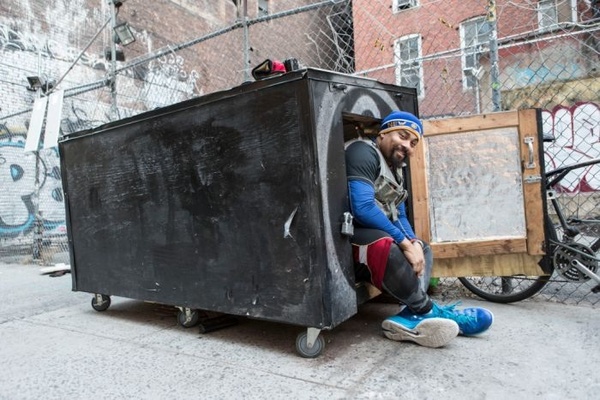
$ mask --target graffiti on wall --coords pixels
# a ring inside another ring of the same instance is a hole
[[[0,121],[0,223],[0,240],[15,239],[20,240],[33,234],[37,223],[42,222],[44,236],[65,233],[65,213],[60,174],[58,152],[56,148],[35,153],[24,153],[27,128],[16,120]],[[119,81],[121,91],[142,102],[148,110],[194,97],[201,92],[196,85],[199,75],[196,71],[186,72],[183,57],[170,53],[135,69],[128,69],[119,73],[132,79]],[[48,38],[18,30],[8,23],[0,23],[0,51],[9,56],[15,52],[34,53],[45,58],[64,61],[74,61],[81,50]],[[84,101],[76,96],[66,100],[61,127],[63,134],[96,127],[110,120],[110,105]],[[107,69],[108,65],[103,55],[98,56],[84,52],[78,62],[92,70]],[[119,109],[119,118],[125,118],[145,110],[134,104],[132,108],[122,103]],[[150,34],[145,32],[135,32],[137,39],[148,45],[150,53],[152,45]],[[140,79],[145,83],[141,87],[133,81]],[[133,90],[141,92],[135,96],[128,92]]]
[[[31,234],[35,225],[37,212],[43,224],[44,234],[65,234],[65,213],[59,163],[59,157],[57,148],[41,151],[37,154],[30,152],[24,154],[25,138],[25,132],[9,128],[5,125],[0,125],[0,186],[2,193],[0,200],[0,238],[5,239]],[[36,175],[38,180],[38,189],[36,194]]]
[[[515,67],[511,68],[511,75],[519,87],[526,87],[543,83],[558,81],[566,76],[569,77],[576,77],[584,75],[579,66],[573,62],[566,65],[554,62],[550,68],[542,65],[535,68],[525,68]]]
[[[184,67],[185,60],[180,56],[172,53],[165,56],[158,58],[156,63],[149,63],[149,73],[150,77],[147,81],[153,84],[157,87],[162,87],[170,90],[170,93],[164,93],[172,97],[174,93],[180,93],[190,98],[196,95],[202,95],[201,89],[196,85],[199,78],[199,74],[195,69],[188,73]],[[180,101],[186,99],[182,98]]]
[[[7,50],[32,52],[44,57],[71,62],[75,60],[79,54],[80,50],[51,39],[46,38],[43,41],[33,34],[19,31],[13,29],[8,25],[0,23],[0,52]],[[80,57],[78,62],[95,69],[107,70],[108,64],[104,57],[84,52]]]
[[[545,154],[546,170],[549,171],[559,167],[600,158],[600,105],[589,102],[581,102],[570,107],[558,106],[550,110],[542,110],[543,131],[546,136],[551,136],[553,141],[545,144]],[[567,175],[561,183],[561,189],[567,193],[590,192],[600,191],[600,165],[596,164],[580,170],[574,171]]]
[[[147,65],[121,71],[125,77],[142,79],[145,83],[145,91],[147,95],[148,108],[152,109],[156,107],[156,103],[163,105],[171,104],[164,101],[165,97],[169,99],[174,96],[183,96],[179,101],[202,94],[202,90],[196,85],[200,75],[196,70],[186,71],[184,64],[184,58],[172,52],[157,58],[156,62],[150,61]],[[110,70],[109,62],[103,54],[96,55],[89,52],[80,53],[80,49],[65,45],[55,40],[44,38],[40,38],[33,34],[16,30],[5,24],[0,23],[0,52],[7,50],[33,52],[43,57],[70,62],[75,61],[79,55],[78,63],[96,70]],[[152,41],[150,33],[146,31],[133,31],[135,37],[148,48],[149,53],[151,53]]]

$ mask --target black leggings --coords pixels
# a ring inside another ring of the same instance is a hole
[[[429,311],[432,307],[432,301],[426,292],[431,274],[433,259],[431,249],[428,244],[424,243],[423,250],[425,258],[425,270],[421,278],[417,277],[410,263],[409,263],[398,245],[392,243],[388,257],[386,268],[382,282],[382,289],[403,304],[407,305],[414,313],[424,313]],[[390,237],[386,232],[378,230],[357,228],[352,241],[354,245],[365,245],[369,243],[373,243],[377,238]],[[356,264],[356,279],[371,281],[371,275],[367,266],[363,264]]]

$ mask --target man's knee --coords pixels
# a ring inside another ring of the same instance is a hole
[[[406,258],[404,254],[397,245],[392,245],[388,256],[387,269],[391,268],[397,271],[405,270],[412,273],[413,271],[412,267]]]

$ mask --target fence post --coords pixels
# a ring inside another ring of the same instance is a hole
[[[498,51],[497,19],[496,6],[496,0],[488,0],[488,6],[487,19],[490,26],[490,35],[489,48],[491,69],[490,74],[492,94],[492,99],[493,111],[501,111],[501,98],[499,78]]]
[[[32,199],[34,208],[33,235],[32,257],[34,262],[42,259],[41,255],[43,243],[43,223],[40,208],[40,181],[39,177],[40,171],[40,154],[39,150],[35,150],[33,153],[35,157],[35,170],[34,191],[34,195]]]
[[[249,50],[250,45],[249,44],[249,38],[248,15],[248,7],[247,0],[242,0],[243,4],[243,13],[242,17],[243,33],[243,52],[244,74],[244,81],[250,81],[250,75],[249,71],[250,67]]]
[[[110,65],[109,78],[111,94],[111,120],[118,120],[117,96],[116,81],[116,42],[114,39],[114,29],[116,25],[116,9],[115,5],[114,0],[110,0],[110,14],[111,27],[109,37],[110,35],[110,41],[111,61]]]

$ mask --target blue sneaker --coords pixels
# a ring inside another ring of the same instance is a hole
[[[461,303],[456,303],[444,306],[440,306],[434,303],[433,307],[430,313],[433,317],[450,319],[454,321],[458,324],[460,330],[459,335],[470,336],[477,335],[482,333],[489,329],[493,322],[493,314],[487,309],[476,307],[459,310],[455,307]],[[406,311],[407,308],[401,312],[400,315]],[[408,314],[412,314],[409,310]]]
[[[402,315],[391,316],[383,321],[382,326],[383,332],[386,337],[392,340],[399,341],[411,341],[423,346],[435,348],[444,346],[457,336],[459,332],[458,324],[453,320],[446,318],[438,318],[425,314],[415,314],[406,308],[407,311]]]

